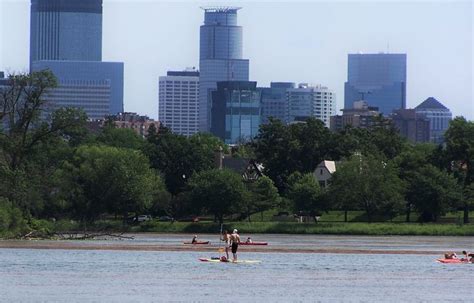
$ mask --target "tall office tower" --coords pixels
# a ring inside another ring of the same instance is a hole
[[[102,0],[31,0],[30,31],[30,66],[33,61],[42,60],[64,60],[87,61],[102,61]]]
[[[193,135],[199,131],[198,125],[199,111],[199,71],[192,69],[187,69],[184,71],[168,71],[166,76],[159,77],[159,108],[158,119],[164,126],[170,128],[175,133],[187,136]]]
[[[389,115],[393,110],[406,108],[406,54],[390,54],[381,53],[377,54],[348,54],[348,79],[345,83],[345,97],[344,108],[349,109],[355,101],[364,100],[368,102],[370,106],[378,107],[380,111],[385,115]]]
[[[433,97],[429,97],[415,108],[416,113],[424,115],[428,119],[430,120],[430,141],[437,144],[440,144],[444,142],[444,132],[448,129],[450,121],[452,120],[452,114],[450,110],[437,100]]]
[[[330,117],[336,114],[336,97],[334,92],[326,87],[319,85],[309,85],[306,83],[298,84],[298,88],[287,89],[288,107],[289,105],[288,114],[288,123],[305,120],[306,118],[313,117],[323,121],[327,128],[330,126]]]
[[[270,87],[260,88],[262,95],[261,108],[262,106],[262,124],[268,123],[270,117],[277,119],[284,123],[288,123],[288,109],[287,90],[295,87],[295,84],[290,82],[271,82]]]
[[[200,131],[210,131],[211,92],[217,88],[217,82],[222,81],[248,81],[249,77],[249,60],[242,58],[242,27],[237,25],[237,11],[241,8],[231,7],[209,7],[204,9],[204,24],[200,28],[200,78],[199,101],[199,127]]]
[[[95,90],[96,83],[110,82],[110,92],[108,100],[108,114],[116,114],[123,111],[123,77],[124,67],[122,62],[102,62],[102,0],[31,0],[30,49],[30,72],[48,69],[52,71],[58,79],[59,84],[69,83],[59,88],[62,93],[55,94],[50,103],[50,109],[54,109],[67,104],[68,107],[75,107],[82,108],[90,118],[97,117],[104,107],[103,100],[99,101],[94,94],[85,93]],[[71,83],[82,83],[82,85],[71,85]],[[94,108],[102,108],[98,111],[92,110]]]
[[[217,83],[217,90],[212,92],[211,133],[220,138],[227,144],[237,144],[253,138],[257,135],[261,121],[261,92],[256,87],[256,82],[246,81],[226,81]]]

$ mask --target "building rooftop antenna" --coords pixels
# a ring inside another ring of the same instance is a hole
[[[241,9],[243,8],[241,7],[235,7],[217,6],[207,6],[203,7],[199,7],[206,12],[226,13],[231,13],[236,12]]]

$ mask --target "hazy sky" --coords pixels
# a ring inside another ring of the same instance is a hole
[[[267,86],[272,81],[283,81],[319,83],[336,91],[338,108],[342,108],[344,101],[344,83],[347,78],[347,53],[367,53],[387,52],[396,53],[407,53],[407,107],[413,108],[428,97],[433,96],[451,109],[454,115],[462,115],[474,121],[473,55],[474,47],[474,6],[472,1],[288,1],[179,1],[103,0],[103,61],[121,61],[125,63],[125,109],[157,118],[158,104],[158,77],[166,74],[166,70],[177,70],[199,65],[199,27],[203,21],[203,12],[199,7],[211,5],[243,7],[238,14],[238,22],[243,28],[243,57],[250,59],[250,80],[257,81],[259,86]],[[0,0],[0,71],[27,71],[29,51],[29,0]]]

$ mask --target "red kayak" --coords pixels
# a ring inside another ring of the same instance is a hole
[[[193,243],[194,242],[189,241],[185,242],[187,241],[183,242],[183,244],[201,245],[211,244],[210,243],[210,241],[197,241]]]
[[[456,264],[465,263],[470,263],[467,260],[463,259],[437,259],[438,262],[443,263],[458,263]]]
[[[268,245],[268,243],[266,242],[240,242],[239,245]]]

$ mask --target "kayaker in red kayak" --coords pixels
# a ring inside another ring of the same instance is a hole
[[[237,252],[238,246],[240,242],[240,237],[237,229],[234,229],[232,234],[230,235],[231,247],[233,255],[233,262],[236,262],[237,260]]]
[[[456,259],[458,258],[456,253],[454,252],[449,252],[444,254],[446,260],[447,259]]]
[[[194,235],[192,239],[191,243],[194,244],[197,242],[197,235]]]
[[[472,263],[474,263],[474,253],[471,253],[466,251],[462,251],[462,253],[464,256],[464,258],[463,259]]]
[[[253,243],[251,237],[248,237],[245,243],[249,243],[247,244]]]

